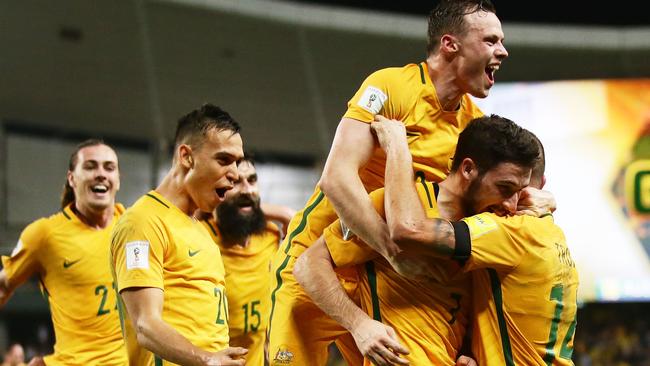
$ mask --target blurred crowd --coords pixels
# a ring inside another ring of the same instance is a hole
[[[573,357],[576,366],[650,366],[650,319],[648,315],[650,308],[650,303],[609,303],[605,304],[590,304],[579,310]]]

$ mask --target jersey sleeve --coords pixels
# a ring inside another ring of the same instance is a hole
[[[380,114],[388,118],[399,119],[404,119],[400,112],[405,109],[401,107],[402,101],[399,99],[400,93],[392,93],[392,90],[397,90],[395,75],[398,71],[395,69],[381,69],[375,72],[366,78],[358,90],[348,103],[348,108],[343,118],[351,118],[363,122],[370,123],[374,121],[374,116]]]
[[[27,280],[31,275],[37,272],[41,269],[40,252],[44,242],[47,240],[48,232],[46,219],[39,219],[26,227],[21,234],[17,244],[9,256],[2,256],[2,264],[7,280],[9,289],[12,291]]]
[[[517,216],[506,218],[489,213],[482,213],[471,217],[465,218],[459,223],[455,223],[454,227],[456,232],[456,247],[467,248],[468,258],[464,268],[468,271],[484,268],[491,268],[508,271],[516,267],[521,261],[526,252],[525,241],[521,239],[525,235],[522,223],[526,221],[526,216]]]
[[[170,243],[166,231],[157,217],[138,218],[127,214],[119,220],[112,233],[111,244],[111,257],[118,293],[127,288],[140,287],[150,287],[164,289],[163,280],[163,267],[165,250]]]
[[[364,263],[379,257],[379,254],[348,229],[346,225],[339,219],[338,219],[324,230],[324,238],[329,251],[332,258],[337,267],[342,267]],[[384,189],[381,188],[370,193],[369,197],[376,211],[384,218]]]

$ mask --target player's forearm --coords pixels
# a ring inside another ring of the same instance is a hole
[[[196,366],[201,366],[206,365],[206,361],[209,357],[209,353],[195,346],[173,328],[160,319],[149,318],[145,318],[134,321],[134,325],[136,329],[138,343],[143,347],[162,358],[177,364]]]
[[[340,283],[334,271],[329,255],[325,256],[323,250],[328,251],[323,242],[321,238],[319,241],[306,250],[298,259],[294,268],[294,275],[296,279],[317,306],[338,323],[349,331],[353,329],[361,319],[368,317],[347,295]]]
[[[438,257],[447,257],[451,255],[455,246],[453,226],[447,220],[427,218],[425,211],[419,198],[414,183],[414,178],[412,168],[412,158],[405,139],[395,141],[385,149],[387,155],[385,189],[385,206],[387,222],[392,240],[404,251]]]
[[[412,158],[405,138],[392,140],[389,146],[384,147],[387,156],[385,177],[385,195],[384,200],[386,216],[386,220],[392,240],[404,250],[413,246],[428,244],[430,239],[426,236],[428,226],[427,217],[415,187],[412,166]]]

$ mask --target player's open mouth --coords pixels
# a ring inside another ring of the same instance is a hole
[[[102,184],[97,184],[91,187],[91,191],[94,193],[105,193],[109,190],[107,186]]]
[[[218,188],[214,190],[218,196],[221,200],[223,200],[227,191],[230,189],[228,188]]]
[[[495,78],[494,76],[496,72],[499,68],[499,65],[497,64],[493,64],[495,65],[489,65],[485,68],[485,72],[491,84],[495,82]]]

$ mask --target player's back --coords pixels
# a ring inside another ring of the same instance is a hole
[[[482,214],[484,219],[493,221],[499,226],[483,236],[493,244],[492,253],[480,250],[482,238],[472,238],[472,257],[467,266],[480,268],[479,262],[493,263],[473,272],[476,327],[473,348],[479,364],[501,364],[572,365],[573,338],[576,326],[578,275],[562,230],[554,223],[551,215],[541,218],[526,216],[502,218],[489,214]],[[494,254],[512,259],[502,260],[491,258]]]

